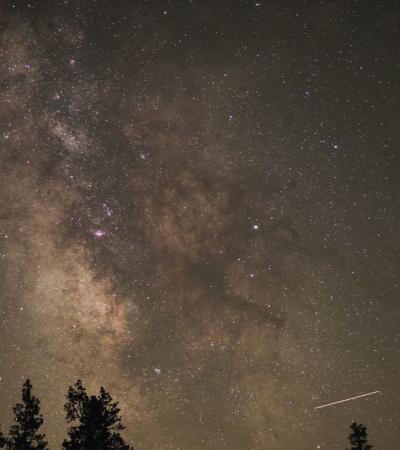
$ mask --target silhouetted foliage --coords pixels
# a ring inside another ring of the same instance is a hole
[[[101,386],[99,396],[88,396],[85,388],[79,379],[72,388],[70,387],[66,396],[67,400],[64,406],[67,422],[77,424],[71,426],[68,430],[69,439],[65,440],[62,445],[67,450],[133,450],[133,448],[125,443],[119,432],[124,429],[119,416],[118,402],[113,402],[109,393]]]
[[[3,448],[4,447],[6,443],[6,438],[5,440],[4,436],[2,432],[0,432],[0,448]]]
[[[38,431],[43,422],[43,418],[40,412],[40,403],[38,398],[32,395],[32,385],[28,379],[23,385],[22,394],[22,403],[17,403],[15,407],[13,408],[15,416],[15,424],[11,426],[8,438],[5,441],[5,446],[7,450],[43,450],[47,449],[47,443],[44,439],[44,435],[38,433]]]
[[[368,450],[372,449],[372,446],[367,444],[367,437],[366,426],[363,426],[363,424],[358,424],[354,422],[350,426],[352,431],[348,439],[350,440],[351,446],[348,450]]]

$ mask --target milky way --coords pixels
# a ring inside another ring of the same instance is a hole
[[[400,369],[399,246],[399,65],[398,28],[400,12],[395,2],[317,1],[298,2],[230,1],[30,1],[0,2],[0,278],[1,282],[0,373],[1,423],[7,428],[23,379],[29,376],[42,403],[47,437],[55,449],[66,433],[62,407],[67,387],[80,377],[91,392],[103,384],[121,405],[126,438],[138,449],[344,449],[351,420],[365,423],[375,447],[395,450],[400,425],[398,377]],[[383,394],[316,412],[315,406],[379,389]]]

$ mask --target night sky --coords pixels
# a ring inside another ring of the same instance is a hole
[[[144,0],[21,0],[0,2],[0,420],[6,432],[24,379],[30,377],[46,418],[43,429],[53,449],[58,448],[66,429],[62,407],[67,387],[80,377],[91,393],[103,384],[120,403],[127,441],[138,450],[328,450],[345,448],[352,420],[366,424],[375,449],[398,450],[400,422],[399,194],[400,190],[400,4],[394,1]],[[315,411],[315,406],[376,390],[381,394]]]

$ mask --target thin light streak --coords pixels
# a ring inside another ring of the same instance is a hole
[[[353,400],[369,396],[380,393],[382,393],[378,390],[372,392],[356,396],[345,399],[330,403],[322,405],[315,407],[315,410],[324,408],[330,406],[342,403]]]

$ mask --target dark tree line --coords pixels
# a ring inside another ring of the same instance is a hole
[[[109,393],[102,386],[98,395],[88,395],[81,381],[79,379],[74,386],[70,387],[66,396],[66,402],[64,406],[67,421],[70,425],[67,432],[68,436],[62,443],[62,447],[66,450],[134,450],[131,446],[125,443],[120,433],[124,429],[119,413],[118,403],[113,401]],[[48,445],[44,435],[40,433],[39,429],[43,423],[43,417],[40,411],[40,400],[32,394],[32,385],[28,379],[23,385],[22,394],[22,402],[13,407],[15,423],[11,426],[8,436],[4,436],[0,431],[0,448],[7,450],[48,450]]]
[[[119,413],[118,403],[113,401],[109,393],[101,387],[98,395],[88,395],[85,388],[79,379],[74,386],[70,386],[66,396],[66,402],[64,406],[67,422],[70,426],[67,431],[68,437],[63,441],[62,446],[65,450],[133,450],[133,447],[125,443],[120,433],[124,429]],[[32,394],[32,385],[29,379],[23,384],[22,395],[22,402],[17,404],[13,409],[15,417],[15,422],[11,427],[7,438],[0,431],[0,448],[7,450],[49,450],[44,434],[39,433],[39,429],[43,423],[43,417],[40,411],[40,400]],[[350,427],[351,433],[348,438],[352,446],[345,450],[371,450],[372,446],[367,443],[367,434],[365,425],[353,422]]]
[[[367,443],[367,437],[366,426],[353,422],[350,427],[351,429],[351,433],[348,439],[349,439],[351,446],[348,450],[371,450],[372,446]]]

